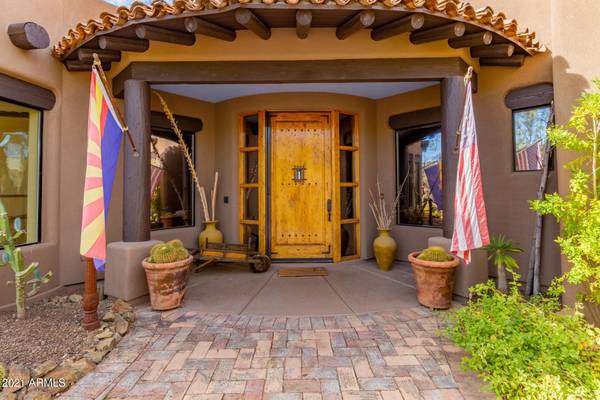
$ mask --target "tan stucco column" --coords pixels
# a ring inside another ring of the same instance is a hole
[[[123,241],[128,242],[140,242],[150,240],[150,176],[151,172],[150,161],[151,115],[150,100],[151,92],[148,82],[133,80],[127,80],[124,86],[125,119],[138,152],[137,157],[132,151],[126,151],[124,159],[124,194],[123,217]]]
[[[442,176],[443,198],[444,215],[443,216],[443,231],[446,238],[452,237],[454,217],[454,203],[457,165],[458,155],[455,150],[456,144],[456,133],[459,127],[461,117],[464,105],[465,89],[464,78],[460,76],[442,79],[441,84],[441,118],[442,140],[442,160],[443,172]]]

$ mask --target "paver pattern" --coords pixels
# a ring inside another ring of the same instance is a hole
[[[456,368],[462,353],[446,339],[435,336],[439,326],[438,318],[425,308],[415,307],[396,311],[358,315],[313,317],[270,317],[200,313],[183,309],[163,313],[153,312],[147,308],[138,309],[136,327],[98,367],[62,396],[67,399],[125,399],[248,400],[350,400],[478,399],[494,397],[479,391],[480,382]]]

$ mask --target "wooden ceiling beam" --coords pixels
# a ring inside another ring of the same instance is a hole
[[[102,62],[119,62],[121,59],[121,52],[113,50],[94,49],[88,48],[81,48],[77,50],[77,59],[84,63],[92,63],[94,60],[93,54],[97,54],[101,61]]]
[[[508,44],[501,44],[486,46],[480,46],[472,47],[470,50],[471,57],[476,58],[491,58],[512,57],[514,53],[515,47],[513,44],[506,43]]]
[[[71,60],[65,60],[65,65],[68,71],[74,72],[79,71],[91,71],[93,63],[89,62],[85,62],[75,59]],[[111,62],[102,62],[102,69],[105,71],[109,71],[111,68]]]
[[[415,13],[408,16],[406,16],[390,22],[371,31],[371,38],[376,41],[382,40],[397,35],[408,32],[411,32],[415,30],[420,29],[424,26],[425,18],[423,14]]]
[[[312,19],[312,12],[309,10],[298,10],[296,13],[296,33],[299,39],[303,39],[307,38],[311,27]]]
[[[98,45],[100,49],[105,50],[116,50],[120,51],[141,52],[146,52],[149,48],[149,41],[142,39],[135,39],[112,36],[101,36],[98,40]]]
[[[195,17],[186,17],[184,22],[185,27],[188,32],[196,34],[196,33],[230,42],[236,40],[236,34],[235,30],[229,29],[205,20]]]
[[[510,57],[486,58],[480,58],[479,61],[481,66],[488,66],[511,67],[521,67],[524,63],[525,59],[525,55],[519,54],[518,55],[514,55]]]
[[[374,11],[370,10],[363,10],[354,15],[351,19],[347,21],[343,24],[337,27],[336,31],[336,35],[338,39],[342,40],[347,38],[357,32],[365,28],[369,27],[374,23],[375,19],[375,15]]]
[[[493,40],[493,34],[488,31],[484,31],[463,35],[465,36],[449,39],[448,42],[449,46],[455,49],[465,48],[469,47],[480,46],[487,46],[491,44]]]
[[[454,23],[448,24],[428,29],[416,31],[411,33],[410,38],[411,43],[416,44],[422,44],[444,39],[449,39],[461,37],[465,34],[466,26],[463,22],[456,22]]]
[[[238,8],[235,12],[234,16],[236,21],[241,25],[255,34],[264,40],[268,40],[271,36],[271,32],[270,28],[266,25],[250,10],[246,8]]]
[[[7,33],[13,45],[24,50],[43,49],[47,48],[50,43],[49,35],[45,28],[33,22],[20,23],[10,24],[7,29]]]
[[[140,39],[151,40],[190,46],[194,45],[196,40],[195,35],[167,29],[146,25],[138,25],[135,29],[136,36]]]

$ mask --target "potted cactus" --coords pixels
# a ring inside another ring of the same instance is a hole
[[[180,240],[172,240],[168,242],[155,245],[151,250],[150,256],[143,260],[142,264],[145,270],[149,289],[151,303],[153,310],[169,310],[180,306],[184,297],[190,269],[193,259]]]
[[[430,308],[439,309],[448,309],[451,304],[454,285],[454,279],[455,271],[459,264],[458,258],[447,253],[446,250],[438,246],[432,246],[420,252],[412,252],[408,257],[415,275],[417,287],[417,295],[419,303]]]

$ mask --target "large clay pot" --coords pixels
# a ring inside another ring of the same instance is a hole
[[[223,236],[222,232],[218,230],[216,226],[219,221],[204,221],[205,226],[204,230],[200,233],[199,238],[199,246],[200,250],[204,250],[206,242],[215,243],[223,243]]]
[[[149,291],[152,309],[161,311],[173,309],[180,306],[184,297],[190,269],[193,259],[192,255],[186,259],[170,263],[165,263],[161,264],[148,262],[146,258],[142,263],[145,270]]]
[[[379,235],[373,242],[373,247],[376,260],[378,266],[380,270],[385,271],[389,271],[394,261],[397,245],[394,239],[389,235],[391,229],[378,229]]]
[[[417,258],[420,252],[412,252],[408,257],[410,263],[415,274],[417,289],[417,296],[419,303],[427,307],[437,309],[450,309],[453,292],[455,271],[459,264],[459,260],[455,255],[451,261],[441,262],[421,260]]]

